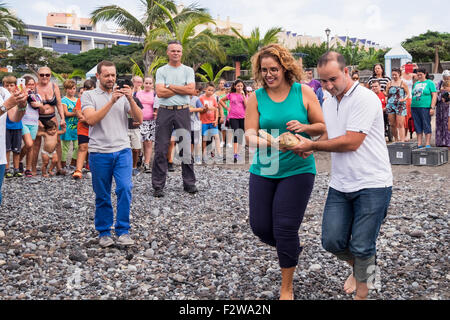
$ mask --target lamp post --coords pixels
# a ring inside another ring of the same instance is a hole
[[[329,49],[329,36],[331,31],[328,27],[325,31],[327,38],[327,52]]]

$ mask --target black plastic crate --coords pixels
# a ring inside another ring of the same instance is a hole
[[[431,147],[433,148],[426,148],[416,149],[412,151],[412,164],[418,166],[437,166],[442,165],[448,162],[448,148]]]
[[[390,162],[392,164],[407,165],[411,165],[412,163],[412,151],[417,148],[417,143],[413,142],[397,142],[387,145],[389,154]]]

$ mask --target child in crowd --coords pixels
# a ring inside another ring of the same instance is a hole
[[[30,76],[24,76],[25,81],[25,85],[28,92],[28,102],[26,112],[22,120],[22,136],[24,143],[20,156],[20,163],[26,155],[26,169],[24,173],[26,177],[32,177],[32,171],[33,145],[38,130],[39,124],[39,113],[40,109],[43,109],[42,97],[35,92],[36,83],[34,79]]]
[[[389,122],[388,118],[388,114],[386,110],[386,107],[387,101],[385,93],[381,90],[381,86],[379,81],[377,80],[373,80],[370,85],[371,86],[371,90],[377,95],[381,102],[383,113],[385,128],[386,128]]]
[[[44,127],[44,131],[38,131],[37,136],[44,138],[44,144],[41,153],[42,161],[42,165],[41,169],[43,177],[54,176],[53,170],[56,166],[58,161],[58,155],[57,157],[56,147],[58,140],[58,135],[62,135],[66,132],[66,128],[64,126],[61,130],[57,130],[57,124],[51,120],[43,122]],[[51,162],[47,175],[47,166],[51,160]]]
[[[204,110],[202,103],[198,97],[199,94],[202,88],[198,88],[196,91],[196,95],[191,96],[190,99],[191,135],[191,152],[194,157],[195,164],[201,164],[202,148],[202,142],[201,135],[202,123],[200,119],[200,112]]]
[[[229,124],[233,132],[233,143],[234,163],[237,163],[240,158],[240,154],[242,147],[244,143],[245,117],[247,101],[247,90],[243,81],[239,79],[233,83],[231,88],[231,92],[226,96],[219,100],[220,105],[228,110],[228,115],[227,117]],[[226,103],[228,100],[230,103],[230,107],[227,107]]]
[[[81,111],[81,99],[79,98],[77,101],[74,111],[78,119],[77,129],[78,145],[78,152],[77,157],[76,168],[72,176],[75,179],[82,179],[82,170],[86,161],[86,169],[89,170],[88,157],[89,128]],[[89,79],[84,82],[82,89],[80,87],[79,97],[86,91],[92,90],[96,88],[96,83]]]
[[[209,82],[206,87],[204,95],[199,98],[204,107],[204,109],[200,116],[202,124],[202,144],[203,158],[206,162],[206,142],[211,135],[213,139],[214,138],[216,150],[216,154],[218,155],[219,159],[223,158],[222,150],[220,146],[220,140],[218,128],[218,123],[219,113],[217,101],[214,97],[215,87],[214,83]]]
[[[63,86],[65,90],[65,95],[61,100],[63,107],[65,115],[66,123],[66,131],[61,137],[62,155],[61,164],[63,168],[66,166],[66,161],[71,143],[73,147],[72,158],[70,164],[69,169],[74,170],[76,165],[78,150],[77,131],[78,119],[74,110],[76,105],[77,99],[75,96],[76,92],[76,81],[68,79],[64,82]]]
[[[133,120],[129,113],[128,116],[128,136],[130,140],[132,152],[133,161],[132,168],[132,175],[136,176],[140,173],[137,167],[140,153],[142,148],[142,141],[140,130],[140,125]],[[134,77],[132,83],[130,83],[130,88],[134,91],[133,98],[140,109],[143,109],[143,106],[139,99],[135,95],[141,90],[142,80],[143,79],[139,80],[140,77]]]
[[[22,130],[23,126],[21,121],[17,122],[11,122],[7,115],[6,124],[6,155],[7,161],[5,173],[5,178],[20,177],[24,176],[19,169],[20,157],[22,141]],[[16,85],[17,79],[13,76],[7,76],[2,79],[3,87],[6,89],[12,94],[16,89]],[[13,170],[10,169],[10,159],[11,151],[13,154]]]
[[[154,108],[155,92],[153,88],[153,79],[150,77],[146,77],[144,80],[144,89],[137,92],[136,95],[143,107],[143,122],[140,126],[140,132],[143,144],[144,160],[144,173],[151,173],[151,164],[150,166],[152,151],[152,145],[155,140],[155,134],[156,122],[154,116],[155,112]]]
[[[222,123],[221,126],[222,138],[221,147],[224,147],[227,140],[227,136],[228,128],[227,123],[228,109],[221,107],[219,110],[221,109],[222,113],[222,117],[221,119]],[[231,86],[223,79],[219,80],[219,85],[217,90],[215,94],[217,99],[218,104],[220,107],[219,101],[229,93],[230,89]],[[225,146],[230,147],[232,147],[231,143],[229,143]],[[229,109],[229,101],[227,101],[226,104]]]

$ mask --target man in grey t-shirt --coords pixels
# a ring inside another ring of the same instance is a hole
[[[114,219],[114,215],[111,200],[112,177],[116,181],[117,213],[115,228],[115,232],[118,237],[118,245],[130,245],[135,243],[128,234],[130,227],[129,217],[132,194],[132,157],[128,135],[128,113],[137,123],[142,123],[143,119],[142,111],[133,99],[131,87],[125,85],[123,88],[114,87],[116,80],[116,67],[112,62],[103,61],[98,64],[96,76],[100,83],[97,89],[85,92],[81,98],[82,112],[89,127],[89,162],[92,175],[93,188],[96,195],[95,226],[100,235],[100,246],[105,247],[111,246],[114,242],[111,237],[111,229]]]
[[[181,134],[181,138],[182,174],[184,190],[189,193],[195,193],[197,192],[193,161],[191,154],[190,143],[190,110],[189,108],[190,96],[195,94],[195,77],[193,69],[181,63],[182,51],[182,46],[179,41],[169,41],[167,51],[169,63],[157,70],[156,77],[156,91],[160,105],[158,111],[158,116],[156,122],[155,147],[155,153],[152,170],[152,183],[155,197],[164,197],[163,189],[165,185],[168,166],[166,157],[172,132],[174,128],[178,136]]]

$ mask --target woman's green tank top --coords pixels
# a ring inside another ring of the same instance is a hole
[[[258,110],[260,115],[259,122],[259,127],[271,134],[275,138],[287,131],[286,127],[287,121],[296,120],[303,124],[309,124],[307,111],[303,103],[301,84],[294,82],[287,97],[283,102],[274,102],[269,96],[264,88],[259,89],[255,92],[258,104]],[[257,148],[250,170],[253,174],[269,178],[283,178],[298,174],[309,173],[316,174],[316,169],[314,156],[312,155],[304,159],[290,151],[284,153],[278,150],[271,148]],[[300,134],[305,137],[309,138],[311,137],[305,133]]]

